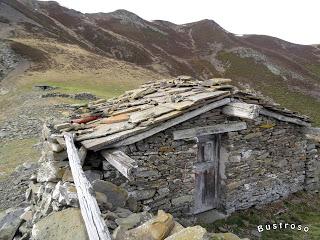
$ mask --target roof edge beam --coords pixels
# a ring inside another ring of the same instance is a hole
[[[178,130],[173,132],[174,140],[187,139],[193,138],[210,135],[236,131],[247,129],[247,125],[246,122],[235,122],[231,123],[226,123],[208,126],[203,127],[199,127],[188,129]]]

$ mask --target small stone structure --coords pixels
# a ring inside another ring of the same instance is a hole
[[[164,210],[181,219],[213,209],[228,213],[258,205],[266,204],[301,190],[318,191],[320,171],[319,141],[309,137],[310,125],[308,118],[283,108],[254,94],[239,90],[231,85],[229,79],[211,79],[204,82],[184,76],[172,79],[146,83],[138,89],[129,91],[117,98],[106,100],[101,99],[86,105],[78,105],[70,122],[43,128],[43,151],[40,168],[27,194],[37,209],[33,217],[34,221],[54,210],[58,211],[67,206],[78,206],[72,177],[68,163],[63,133],[73,133],[83,161],[83,171],[97,193],[101,180],[107,181],[106,188],[113,189],[117,196],[96,194],[102,213],[114,208],[113,204],[128,208],[133,212]],[[117,225],[109,222],[107,227],[114,229]]]

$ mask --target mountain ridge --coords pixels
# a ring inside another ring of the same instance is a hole
[[[312,102],[311,113],[319,106],[320,96],[320,50],[318,45],[301,45],[292,43],[270,36],[250,34],[242,35],[233,34],[224,29],[213,20],[207,19],[185,24],[176,24],[163,20],[148,21],[129,11],[121,9],[108,13],[84,13],[64,7],[53,1],[47,2],[20,0],[0,0],[1,3],[19,11],[34,22],[16,22],[15,35],[30,38],[45,38],[64,43],[75,44],[89,51],[102,56],[128,62],[164,75],[190,75],[202,79],[214,77],[222,77],[233,78],[235,85],[249,86],[258,90],[285,105],[289,95],[299,95],[303,101]],[[288,107],[295,106],[292,98]],[[19,29],[24,27],[27,31]]]

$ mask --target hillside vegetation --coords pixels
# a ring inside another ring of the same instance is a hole
[[[136,87],[148,77],[158,80],[158,76],[177,75],[191,75],[201,79],[205,79],[213,77],[231,77],[235,84],[252,87],[287,107],[312,116],[316,124],[320,124],[318,109],[320,109],[320,47],[294,44],[273,37],[258,35],[237,36],[225,30],[212,20],[204,20],[188,24],[178,25],[165,21],[147,21],[132,13],[125,10],[119,10],[109,13],[86,14],[63,7],[54,1],[47,2],[7,0],[1,0],[0,16],[4,19],[1,23],[0,38],[12,39],[12,47],[15,51],[37,63],[33,68],[34,72],[27,77],[22,84],[29,89],[33,83],[44,83],[53,84],[61,87],[61,91],[69,92],[90,91],[101,96],[110,97],[121,93],[126,89]]]

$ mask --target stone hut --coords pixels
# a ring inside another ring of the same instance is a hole
[[[311,126],[308,118],[249,92],[239,90],[230,84],[230,79],[214,79],[200,81],[184,75],[177,78],[145,83],[137,89],[129,91],[118,97],[108,100],[98,100],[87,105],[77,106],[70,122],[56,125],[54,133],[46,137],[55,156],[63,156],[60,160],[66,159],[63,136],[64,131],[74,133],[76,144],[80,150],[88,150],[83,164],[83,168],[89,180],[100,179],[107,180],[125,189],[134,203],[142,209],[154,211],[162,209],[177,216],[193,215],[213,209],[229,213],[239,209],[244,209],[257,205],[265,204],[301,190],[318,190],[320,169],[319,164],[318,145],[306,137],[305,132]],[[43,179],[38,173],[38,182],[50,181],[50,174]],[[52,176],[51,180],[62,177]]]

